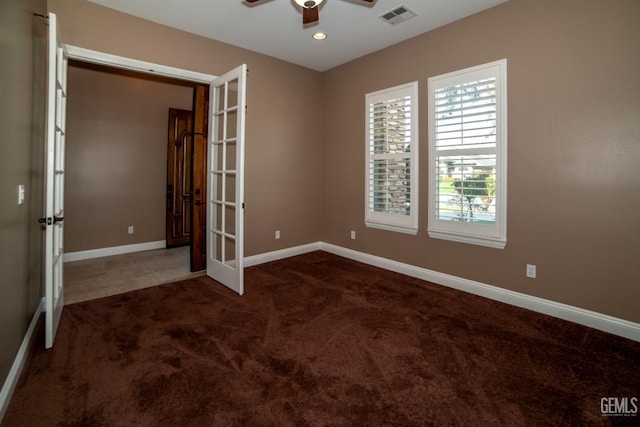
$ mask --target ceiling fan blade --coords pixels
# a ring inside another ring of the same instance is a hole
[[[261,0],[244,0],[249,3],[253,3]]]
[[[309,8],[304,7],[303,10],[303,24],[306,24],[318,21],[319,19],[319,13],[318,8],[316,5],[315,7]]]

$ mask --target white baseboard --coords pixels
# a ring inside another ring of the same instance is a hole
[[[321,242],[319,249],[347,258],[427,281],[498,301],[583,325],[640,342],[640,324],[613,317],[588,310],[512,291],[502,288],[407,264],[368,254],[330,244]]]
[[[249,267],[294,256],[322,249],[321,248],[321,242],[316,242],[308,244],[260,254],[247,257],[244,258],[244,263],[245,267]]]
[[[495,286],[423,268],[346,248],[323,242],[314,243],[252,256],[245,258],[245,267],[253,266],[317,250],[321,250],[361,262],[462,291],[565,320],[640,342],[640,324],[584,309],[509,290]]]
[[[64,253],[64,262],[69,262],[90,259],[110,256],[136,252],[166,248],[166,240],[159,241],[149,242],[127,245],[103,248],[81,251],[66,253]]]
[[[0,392],[0,424],[1,424],[20,376],[22,370],[27,357],[34,333],[41,315],[44,311],[45,304],[45,300],[43,297],[37,307],[27,331],[19,348],[16,356],[2,388]]]

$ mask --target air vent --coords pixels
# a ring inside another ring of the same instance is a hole
[[[415,16],[417,14],[404,5],[400,5],[392,10],[380,16],[380,18],[393,25],[403,22]]]

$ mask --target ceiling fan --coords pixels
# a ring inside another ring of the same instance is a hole
[[[319,20],[319,16],[318,7],[324,0],[294,0],[298,5],[302,7],[303,13],[303,24],[307,24],[315,22]],[[249,3],[257,2],[262,0],[245,0]],[[359,0],[370,3],[375,0]]]

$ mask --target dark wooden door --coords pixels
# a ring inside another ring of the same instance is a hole
[[[191,271],[200,271],[206,269],[206,211],[207,189],[207,150],[208,128],[209,94],[209,86],[199,84],[195,86],[194,95],[193,169],[193,202],[192,219],[193,229],[191,247]]]
[[[166,247],[175,247],[189,245],[191,241],[192,229],[192,214],[191,210],[192,196],[192,155],[193,113],[189,111],[169,108],[169,112],[167,180],[166,196],[167,200],[166,225]]]

